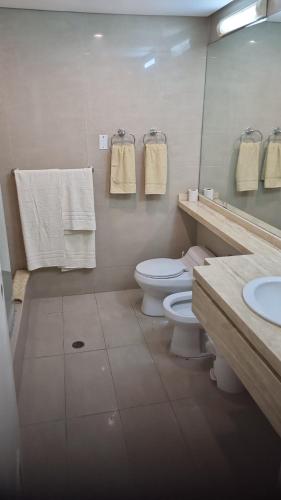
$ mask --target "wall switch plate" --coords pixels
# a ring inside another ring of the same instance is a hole
[[[107,150],[108,148],[108,135],[100,134],[99,137],[99,149],[102,150]]]

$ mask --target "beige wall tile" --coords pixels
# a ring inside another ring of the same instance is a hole
[[[181,249],[190,245],[194,229],[191,221],[183,222],[177,211],[177,192],[197,183],[199,171],[200,141],[208,28],[207,19],[157,16],[121,16],[46,12],[0,9],[0,56],[3,70],[0,86],[0,97],[3,104],[3,112],[0,117],[0,183],[5,185],[4,197],[12,264],[14,269],[26,266],[14,180],[10,175],[11,168],[65,168],[86,166],[93,163],[97,224],[97,269],[89,273],[78,271],[63,275],[53,270],[35,273],[32,282],[36,297],[121,289],[134,286],[133,271],[138,261],[157,256],[177,256]],[[136,135],[137,196],[110,196],[108,192],[110,169],[110,151],[98,151],[98,134],[105,133],[110,136],[121,126]],[[167,132],[169,153],[169,178],[166,196],[149,198],[144,197],[143,134],[154,126]],[[151,68],[144,69],[145,62],[154,57],[156,62]],[[93,37],[95,32],[104,32],[104,37],[98,40]]]

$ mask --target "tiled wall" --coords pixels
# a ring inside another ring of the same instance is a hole
[[[43,295],[117,289],[133,285],[133,269],[140,260],[160,256],[175,257],[193,241],[194,224],[177,210],[177,193],[198,183],[201,129],[208,23],[207,19],[176,17],[122,16],[25,11],[0,9],[0,54],[1,62],[0,96],[1,102],[0,125],[0,181],[3,187],[11,257],[13,269],[26,266],[20,226],[14,180],[10,173],[11,168],[32,169],[81,167],[90,164],[95,166],[94,178],[97,222],[97,270],[89,272],[72,272],[62,276],[58,271],[41,271],[32,276],[36,293]],[[137,196],[112,196],[108,195],[109,173],[109,152],[98,150],[98,133],[112,134],[121,126],[136,135],[137,181]],[[145,199],[142,136],[152,126],[167,132],[169,148],[169,177],[167,195]],[[155,57],[155,64],[146,69],[143,64]],[[96,31],[105,34],[102,39],[93,38]]]

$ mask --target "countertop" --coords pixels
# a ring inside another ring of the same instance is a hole
[[[245,284],[254,278],[271,275],[281,275],[281,242],[280,238],[258,228],[252,224],[220,207],[216,207],[215,203],[207,201],[190,202],[179,199],[179,207],[241,253],[241,255],[211,258],[204,260],[207,265],[194,268],[194,277],[201,286],[232,322],[274,372],[281,382],[281,328],[265,320],[250,310],[243,300],[242,291]]]

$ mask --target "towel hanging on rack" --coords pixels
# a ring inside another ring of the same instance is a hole
[[[264,182],[264,187],[267,189],[277,188],[281,188],[281,129],[278,127],[273,130],[272,134],[268,138],[268,140],[262,172],[261,178]]]
[[[238,192],[249,191],[254,191],[258,189],[259,171],[260,152],[261,148],[262,134],[259,130],[255,130],[251,128],[247,128],[240,136],[240,143],[236,171],[236,187]],[[255,141],[255,136],[258,137],[258,141]]]
[[[166,193],[167,179],[167,145],[163,143],[159,144],[147,143],[145,146],[145,195],[162,195]]]
[[[136,194],[136,179],[135,156],[135,149],[134,144],[112,144],[111,161],[110,194]]]
[[[76,170],[76,185],[72,184],[74,173],[73,169],[70,176],[58,169],[40,170],[16,170],[15,174],[24,240],[28,269],[32,270],[43,267],[59,267],[63,269],[88,268],[96,267],[95,254],[95,224],[94,213],[90,213],[94,206],[92,174],[90,168]],[[66,228],[70,226],[77,229],[70,230]]]

